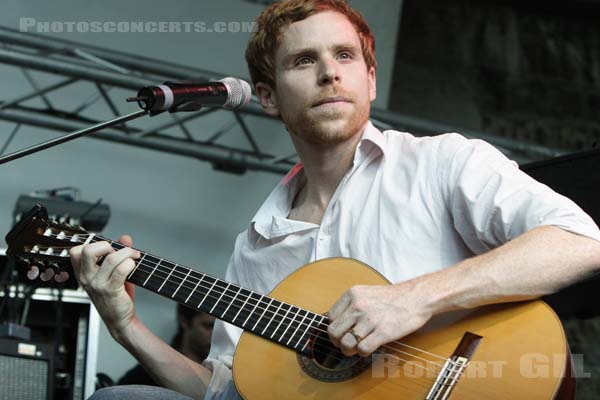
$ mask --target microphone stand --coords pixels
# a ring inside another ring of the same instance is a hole
[[[55,146],[98,131],[111,126],[118,125],[131,120],[136,119],[144,115],[149,114],[152,116],[157,115],[147,110],[140,110],[130,114],[118,117],[114,119],[94,125],[90,127],[70,133],[66,135],[44,142],[35,145],[9,154],[2,157],[0,157],[0,165],[39,151]]]

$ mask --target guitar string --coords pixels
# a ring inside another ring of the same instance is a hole
[[[418,380],[407,381],[412,384],[420,386],[427,389],[430,389],[432,384],[436,381],[439,375],[442,374],[442,378],[446,379],[452,373],[452,369],[447,368],[443,368],[444,366],[430,360],[416,356],[390,346],[383,346],[374,352],[383,355],[388,356],[392,359],[402,362],[406,364],[433,374],[432,376],[418,376]],[[142,262],[138,264],[138,269],[148,267],[144,272],[149,273],[150,271],[154,271],[148,282],[158,283],[156,287],[160,286],[164,281],[171,289],[180,285],[165,280],[165,275],[159,276],[160,272],[170,272],[170,270],[166,268],[156,267],[151,264],[145,264]],[[318,341],[313,341],[313,345],[314,353],[327,356],[337,361],[347,358],[335,347],[329,347],[324,344],[320,345]],[[386,348],[394,350],[394,353],[400,352],[405,354],[410,357],[420,359],[427,363],[436,365],[440,367],[439,370],[428,368],[422,365],[398,356],[398,355],[382,351],[381,348]],[[328,324],[324,322],[322,322],[316,326],[312,325],[308,325],[309,329],[305,329],[305,333],[301,337],[315,338],[319,336],[309,332],[311,331],[319,331],[326,334],[327,331],[319,328],[319,326]],[[267,308],[261,308],[266,312],[270,313],[274,317],[276,315],[282,317],[282,321],[273,320],[276,322],[281,322],[285,319],[290,320],[293,322],[299,322],[291,318],[287,317],[281,314],[277,314],[271,311]],[[200,297],[207,297],[216,300],[225,296],[233,298],[235,297],[225,294],[221,297],[213,296],[209,292],[205,294],[199,294]],[[448,359],[448,366],[455,365],[453,361]],[[215,309],[226,307],[217,305],[216,305]],[[334,350],[334,355],[327,351],[332,349]],[[258,303],[254,303],[253,305],[265,302],[261,299]],[[195,298],[199,297],[194,294],[191,298]],[[311,312],[294,306],[300,310]],[[456,380],[463,373],[457,375]],[[291,304],[283,302],[280,303],[289,305]],[[322,317],[322,315],[314,313],[316,315]],[[204,286],[204,288],[209,288],[210,286]],[[191,288],[193,286],[187,286],[187,288]],[[263,318],[262,314],[259,320]],[[258,294],[262,297],[265,296]],[[281,301],[276,299],[274,300]]]
[[[243,304],[243,299],[256,300],[251,297],[254,294],[260,297],[257,303],[248,303],[252,305],[261,304],[267,304],[267,299],[271,298],[264,295],[240,286],[236,284],[230,284],[234,288],[229,287],[225,288],[219,286],[217,287],[224,290],[223,297],[230,298],[235,302],[236,300]],[[437,358],[445,362],[449,359],[427,351],[398,341],[394,341],[382,346],[384,348],[390,349],[435,365],[441,368],[443,365],[436,362],[399,349],[389,345],[394,344],[403,346],[408,348]],[[268,313],[272,314],[272,317],[277,316],[282,317],[281,321],[286,320],[294,322],[298,322],[293,316],[291,317],[270,310],[269,305],[266,307],[258,307],[258,310],[263,310]],[[175,270],[177,265],[186,270],[186,267],[181,266],[147,253],[150,256],[168,263],[174,264],[173,271],[175,271],[171,276],[184,276],[184,280],[188,280],[193,284],[197,282],[185,278],[184,273],[180,273]],[[305,323],[301,321],[298,326],[308,327],[323,333],[327,334],[327,331],[318,327]],[[287,311],[294,307],[301,311],[308,313],[312,312],[282,301],[274,299],[290,307]],[[198,286],[206,289],[210,289],[212,283],[210,282],[206,285],[202,283]],[[242,289],[250,292],[250,295],[242,295],[238,297]],[[209,277],[218,281],[218,278],[192,270],[192,271]],[[167,266],[161,267],[156,268],[167,271],[171,271]],[[142,263],[142,265],[154,268],[154,264],[148,264]],[[112,242],[124,248],[125,246],[117,242]],[[320,317],[325,318],[325,316],[316,313],[312,313]],[[322,325],[328,326],[327,323],[321,322]],[[184,285],[182,286],[189,289],[191,287]],[[235,294],[229,294],[226,292],[234,292]],[[220,281],[224,283],[230,283],[225,281]],[[144,262],[149,261],[145,258]],[[177,286],[177,283],[172,284]],[[215,299],[214,295],[212,298]]]
[[[296,320],[295,318],[272,311],[267,307],[257,308],[256,308],[265,312],[256,320],[261,322],[263,316],[271,320],[276,323],[281,323],[286,321],[287,325],[293,328],[296,322],[299,329],[302,326],[304,332],[301,336],[302,339],[307,335],[307,339],[319,337],[317,335],[310,332],[311,331],[315,331],[327,334],[326,329],[321,329],[320,326],[327,326],[326,322],[317,323],[316,325],[307,324]],[[381,347],[392,349],[397,353],[401,353],[413,358],[421,360],[441,368],[444,366],[438,363],[418,356],[390,346],[383,346]],[[153,274],[149,281],[158,282],[157,287],[163,282],[164,275],[159,277],[158,267]],[[218,300],[219,296],[214,296],[209,293],[203,294],[192,295],[190,299],[197,299],[199,296],[203,298],[209,298],[214,300]],[[313,341],[313,346],[318,346],[322,349],[328,349],[328,347],[324,345],[319,345],[319,341]],[[167,282],[165,285],[172,289],[178,285],[174,283]],[[221,311],[226,306],[215,304],[215,310]],[[262,299],[255,303],[247,303],[251,306],[266,302]],[[342,355],[340,356],[334,356],[336,360],[340,360],[346,357]],[[419,365],[419,366],[432,372],[438,373],[441,371],[435,371]],[[406,360],[396,356],[399,360],[411,363],[409,360]],[[141,267],[152,267],[146,264],[140,264]],[[227,297],[235,297],[225,294],[220,298]],[[311,312],[297,307],[298,306],[293,306],[302,311]],[[277,332],[278,328],[271,332],[274,334]],[[290,339],[292,339],[298,334],[293,334]],[[312,313],[318,316],[323,317],[321,314]],[[210,286],[202,286],[204,289],[211,287]],[[279,342],[283,343],[285,339],[280,339]],[[257,321],[256,326],[262,326]],[[320,354],[327,354],[323,350]],[[281,302],[283,304],[290,305],[289,303]],[[281,320],[277,320],[276,317],[281,317]],[[187,286],[187,288],[191,288],[193,286]],[[222,317],[226,312],[222,312]],[[249,297],[247,297],[250,299],[255,300]],[[149,272],[147,269],[145,272]]]
[[[238,295],[243,290],[250,292],[249,296],[241,295],[249,299],[254,300],[251,296],[252,294],[256,294],[257,296],[261,297],[259,303],[264,303],[267,301],[262,298],[270,298],[268,296],[240,286],[236,284],[231,283],[230,286],[234,286],[233,290],[227,286],[227,290],[221,287],[218,288],[223,289],[226,291],[232,291],[237,288],[237,292],[233,295],[225,293],[224,296],[228,297],[234,300],[239,299]],[[448,358],[427,351],[398,341],[394,341],[389,344],[397,344],[428,355],[432,356],[445,362]],[[149,253],[145,253],[148,255],[157,259],[173,265],[173,269],[174,273],[171,275],[180,277],[184,276],[183,280],[186,280],[185,273],[180,273],[176,271],[177,265],[183,269],[190,269],[180,265],[153,255]],[[313,312],[301,308],[292,304],[286,303],[282,301],[275,299],[276,300],[291,307],[295,307],[302,311],[309,312]],[[433,363],[441,367],[442,365],[426,359],[423,359],[410,353],[403,352],[408,355],[418,358],[428,362]],[[295,321],[293,317],[289,317],[270,311],[267,306],[265,310],[279,316]],[[107,240],[112,244],[116,245],[122,248],[126,247],[125,246],[116,241]],[[195,270],[190,270],[193,272],[210,277],[212,279],[219,280],[219,279]],[[160,267],[169,271],[169,269],[166,265],[165,267]],[[316,313],[312,313],[321,317],[325,316]],[[229,282],[222,280],[219,281],[230,284]],[[402,352],[401,350],[394,348],[392,349]],[[325,330],[319,330],[322,332],[327,333]],[[206,286],[201,286],[204,288],[209,288]],[[254,305],[257,303],[252,303],[250,304]],[[302,323],[302,325],[306,325],[306,323]],[[258,309],[263,310],[263,307]],[[149,265],[153,268],[152,264]],[[147,266],[149,264],[144,264]],[[242,300],[239,301],[242,303]]]
[[[424,353],[430,354],[438,358],[440,358],[455,366],[458,363],[454,363],[449,359],[444,359],[443,357],[430,353],[425,350],[416,348],[397,341],[391,343],[393,343],[412,348]],[[170,264],[175,264],[171,272],[175,271],[177,274],[176,267],[179,266],[183,269],[188,269],[188,268],[161,258],[153,255],[149,253],[145,253],[145,254]],[[226,291],[230,290],[229,286],[233,285],[239,288],[238,292],[236,293],[236,297],[240,293],[242,289],[252,293],[255,293],[261,297],[267,297],[257,293],[245,288],[243,288],[238,285],[233,284],[229,284],[226,288],[218,287]],[[124,248],[125,246],[117,242],[99,236],[93,235],[100,240],[105,240],[113,245]],[[283,302],[280,303],[286,304],[290,307],[287,311],[280,322],[281,323],[291,308],[291,307],[295,307],[306,312],[310,312],[308,310],[304,310],[296,306],[291,305]],[[198,273],[205,276],[208,276],[216,281],[220,281],[224,283],[228,283],[228,282],[220,280],[216,278],[209,275],[198,272],[190,269],[189,271]],[[64,241],[65,236],[59,238],[57,234],[53,235],[52,234],[48,235],[45,232],[44,236],[54,236],[56,239]],[[423,368],[421,365],[412,363],[399,357],[394,358],[404,361],[408,364],[413,364],[421,368]],[[462,371],[456,375],[459,375],[450,379],[456,382],[460,376],[462,376],[464,371]],[[53,246],[53,248],[57,248],[68,249],[73,246]],[[444,374],[447,378],[448,376],[454,370],[454,366],[448,373]],[[154,272],[157,269],[158,263],[152,268]],[[139,262],[137,267],[143,266],[143,262]],[[183,278],[179,286],[184,282],[186,278]],[[388,347],[395,350],[400,351],[400,350],[392,347]],[[406,353],[404,353],[417,358],[419,357]],[[79,237],[86,236],[90,236],[88,235],[79,235]],[[268,307],[264,312],[269,312]],[[227,297],[232,297],[235,302],[235,297],[229,296]],[[435,363],[429,360],[425,360],[428,362]],[[324,316],[318,314],[314,314],[322,317]],[[414,383],[414,381],[407,381],[410,383]],[[82,244],[85,242],[76,242]],[[322,330],[318,329],[322,332],[327,332]],[[205,296],[206,297],[208,296],[208,292]],[[260,319],[262,318],[262,314],[259,318]],[[316,334],[311,336],[316,337]],[[374,352],[379,352],[379,349]],[[248,297],[250,300],[251,298],[249,295]],[[222,297],[226,294],[223,293]],[[73,240],[71,243],[75,243]],[[150,264],[145,266],[151,266]],[[215,307],[217,305],[215,301]],[[387,347],[386,345],[381,347]],[[168,267],[166,270],[169,271]],[[422,384],[423,382],[418,381]],[[165,284],[167,283],[165,279]],[[301,325],[299,323],[298,327]],[[275,333],[278,328],[276,328]],[[436,371],[428,370],[434,372]],[[262,299],[259,301],[262,302]],[[388,355],[388,353],[384,353]],[[277,315],[281,316],[280,314]],[[219,301],[219,299],[216,300]],[[307,314],[306,313],[305,318]],[[294,321],[294,319],[291,320]],[[315,327],[312,328],[315,329]],[[294,335],[293,334],[292,339]],[[213,285],[214,287],[214,282]],[[304,325],[306,324],[301,324]]]
[[[287,304],[290,308],[287,310],[285,315],[279,314],[276,312],[271,311],[268,307],[266,308],[260,307],[259,310],[264,310],[265,314],[266,313],[272,314],[272,319],[281,324],[284,320],[288,320],[289,321],[298,323],[296,330],[292,335],[291,339],[296,336],[296,331],[302,326],[304,329],[304,335],[309,334],[308,329],[306,329],[307,325],[309,329],[311,329],[316,330],[321,332],[326,333],[326,330],[320,329],[319,327],[304,323],[303,321],[300,322],[296,321],[294,317],[291,317],[293,318],[287,317],[287,315],[293,306],[294,307],[298,309],[298,311],[304,311],[308,314],[305,315],[305,317],[311,312],[307,310],[304,310],[296,306],[291,305],[287,303],[282,302],[282,304]],[[261,298],[257,303],[250,303],[251,306],[254,305],[260,304],[265,302],[266,301],[262,298],[266,296],[264,296],[255,292],[253,292],[247,289],[241,287],[237,285],[234,285],[239,289],[235,296],[230,295],[226,293],[222,293],[224,294],[220,297],[227,297],[232,298],[234,302],[241,289],[247,290],[247,291],[251,292],[250,296],[242,295],[242,296],[246,297],[247,300],[256,300],[251,297],[253,293],[257,295]],[[422,360],[428,363],[436,365],[440,368],[444,366],[431,360],[426,359],[402,350],[395,347],[389,346],[389,344],[381,347],[394,350],[396,352],[402,353],[408,356],[413,358]],[[142,262],[143,263],[138,263],[138,269],[140,267],[139,266],[146,267],[150,267],[155,275],[156,271],[156,270],[160,270],[161,273],[163,269],[166,269],[166,271],[170,271],[168,268],[164,267],[154,268],[156,267],[151,264],[146,264]],[[178,285],[175,283],[171,284],[171,282],[164,282],[163,286],[168,283],[170,287],[172,285],[178,286],[181,286],[191,290],[191,286],[183,285],[181,285],[185,279],[185,277],[180,284],[180,285]],[[412,348],[418,351],[420,350],[415,347],[411,346],[398,342],[391,342],[392,344],[394,343],[406,346],[407,347]],[[205,289],[209,288],[207,287],[209,286],[201,285],[197,285],[193,287],[195,288],[199,286]],[[206,297],[216,299],[214,296],[210,296],[209,292],[204,296]],[[279,321],[273,317],[276,315],[282,318]],[[180,274],[176,271],[176,268],[173,268],[173,271],[175,271],[175,274],[178,274],[181,276],[185,274]],[[113,244],[115,244],[121,247],[125,247],[124,246],[118,243],[114,242]],[[147,254],[148,255],[157,259],[157,260],[161,260],[160,258]],[[324,316],[318,314],[314,314],[319,316],[324,319]],[[277,330],[279,326],[277,326],[277,327],[273,333],[274,334]],[[323,324],[326,326],[328,325],[321,321],[321,324]],[[438,356],[437,357],[445,360],[447,360],[442,357]],[[162,281],[159,276],[159,278],[159,282],[163,282],[163,279]],[[309,335],[309,337],[314,336],[312,337],[316,337],[316,335]],[[294,327],[292,324],[288,323],[289,326]],[[187,279],[192,283],[194,283],[194,281]],[[424,349],[422,352],[428,353]],[[228,288],[227,291],[233,290]],[[240,297],[239,301],[242,302],[242,300]],[[217,278],[211,277],[212,279],[216,279]],[[215,304],[215,309],[217,306],[217,304]],[[175,267],[179,265],[177,264],[176,263]],[[57,249],[60,247],[54,247]],[[185,269],[185,266],[181,268]],[[199,272],[195,271],[193,271],[197,273]],[[172,271],[171,273],[171,275],[173,275]],[[260,318],[258,319],[262,318],[262,314]],[[407,360],[402,360],[405,361],[409,361]],[[222,289],[224,288],[218,287]],[[268,326],[264,328],[266,329]],[[164,260],[167,262],[169,261]],[[269,317],[268,314],[267,317]],[[145,271],[148,272],[150,271]],[[257,308],[256,306],[255,309]]]
[[[441,371],[436,371],[428,368],[421,365],[402,358],[395,355],[390,354],[386,352],[381,351],[381,347],[374,352],[374,353],[385,354],[385,355],[390,356],[400,361],[402,361],[406,363],[406,364],[413,365],[426,371],[428,371],[434,373],[436,377],[441,373],[443,372]],[[393,347],[385,346],[381,346],[383,347],[387,347],[401,353],[403,353],[411,357],[420,359],[428,363],[431,363],[442,367],[444,367],[430,360],[425,359],[403,351],[399,349]],[[157,272],[158,268],[156,268],[158,264],[155,266],[150,265],[152,264],[148,264],[138,263],[138,268],[141,267],[150,267],[154,273],[154,274]],[[165,280],[160,279],[157,275],[157,277],[159,282],[163,282],[163,286],[165,284],[169,284],[171,287],[171,283]],[[418,383],[425,387],[429,387],[429,382],[426,382],[418,381]],[[446,372],[444,374],[444,378],[447,378],[452,371],[447,369],[446,368]],[[321,331],[326,333],[327,332],[323,330],[313,326],[309,325],[312,329]],[[309,337],[316,337],[316,335],[309,334],[306,330],[305,332],[305,336],[307,333]],[[273,314],[274,315],[276,315],[275,312],[271,312],[267,307],[264,312],[269,312]],[[282,314],[277,314],[278,316],[282,316],[282,320],[278,322],[282,322],[284,318],[289,319],[291,319],[284,316],[280,315]],[[344,358],[343,353],[341,357],[335,357],[336,361]],[[286,304],[290,306],[291,306],[288,310],[288,313],[292,306],[293,305],[282,302],[282,304]],[[182,282],[178,285],[174,283],[172,284],[175,286],[183,286],[180,284],[184,282],[184,281],[183,279]],[[293,307],[295,307],[308,313],[309,311],[308,310],[304,310],[298,307],[294,306]],[[452,379],[457,380],[462,373],[462,371],[457,377],[456,377]],[[172,271],[176,271],[176,266],[179,266],[179,264],[176,264]],[[243,289],[250,291],[250,290],[243,288],[240,287],[236,285],[238,288]],[[153,256],[149,254],[146,254],[158,259],[160,258]],[[206,297],[210,294],[209,293],[205,293],[207,294],[203,296]],[[448,362],[452,364],[452,360],[447,360]],[[256,294],[262,297],[264,297],[264,296],[257,293]],[[298,322],[291,318],[292,322]],[[322,317],[324,316],[317,314],[316,314],[315,315]],[[322,322],[320,324],[327,325],[326,323]],[[273,333],[275,333],[276,332],[278,328],[277,327]],[[328,353],[321,352],[321,354],[326,354]],[[186,269],[185,267],[180,266],[181,268]],[[329,350],[330,348],[328,347],[324,347]],[[53,247],[57,249],[61,247]],[[166,271],[170,271],[167,267]],[[262,298],[259,302],[263,302]],[[262,317],[262,314],[260,318],[259,316],[259,321]],[[314,342],[312,343],[316,344],[319,342]],[[406,345],[405,346],[411,347],[413,346]],[[412,383],[416,383],[415,381],[411,381]],[[117,244],[119,243],[114,242],[113,244]],[[69,247],[64,247],[65,250]],[[334,350],[338,351],[339,352],[335,347]],[[215,309],[217,305],[218,304],[215,304]],[[226,290],[230,290],[228,287]],[[247,298],[251,299],[251,296]],[[292,337],[292,339],[295,335],[295,333]],[[212,277],[210,278],[217,279],[213,277]],[[199,272],[195,271],[193,271],[197,273]],[[298,327],[298,329],[300,325],[299,323]],[[233,296],[229,296],[227,297],[231,297]],[[255,305],[257,304],[259,303],[255,303]],[[307,324],[303,324],[301,325],[305,325]],[[322,348],[325,346],[321,346]],[[119,244],[121,247],[122,245]],[[215,297],[212,298],[215,299]],[[194,270],[189,270],[192,271]],[[202,274],[205,275],[207,274]],[[403,343],[398,343],[401,344]],[[430,378],[432,377],[427,377]]]
[[[326,334],[326,330],[321,329],[317,326],[307,324],[302,321],[297,321],[293,318],[287,317],[287,315],[291,309],[291,307],[296,307],[300,311],[305,311],[307,314],[303,318],[310,313],[310,311],[301,309],[296,306],[293,306],[287,303],[281,303],[290,306],[285,315],[279,314],[270,310],[269,308],[260,308],[260,310],[264,310],[264,313],[259,318],[256,325],[259,326],[258,321],[262,319],[264,314],[267,318],[272,318],[275,322],[279,322],[281,324],[284,320],[288,320],[288,323],[289,326],[294,327],[293,323],[297,323],[298,323],[296,331],[295,330],[290,339],[292,339],[296,336],[296,332],[302,325],[304,334],[299,338],[303,339],[306,335],[309,338],[317,337],[318,336],[309,332],[309,330],[322,332]],[[192,292],[192,286],[183,285],[179,285],[170,282],[165,279],[161,279],[165,277],[165,276],[160,277],[158,273],[163,272],[164,267],[160,267],[156,268],[151,264],[147,264],[143,263],[138,263],[138,270],[141,266],[141,270],[144,272],[144,267],[149,267],[150,269],[145,271],[148,273],[152,271],[152,275],[156,278],[151,277],[150,280],[154,282],[158,281],[160,283],[164,286],[168,285],[169,288],[176,286],[180,286],[188,288]],[[394,352],[404,354],[415,359],[419,359],[427,363],[432,364],[441,368],[444,366],[431,360],[426,359],[394,347],[385,345],[381,347],[394,350]],[[435,371],[421,365],[391,354],[385,353],[400,360],[419,367],[420,368],[430,371],[430,372],[439,373],[439,371]],[[210,292],[204,295],[204,297],[211,298],[217,301],[219,298],[210,295]],[[250,303],[251,306],[256,305],[260,303],[265,303],[264,299],[260,299],[257,303]],[[194,289],[198,287],[208,288],[210,286],[199,285],[195,285]],[[342,360],[345,356],[341,355],[341,357],[335,356],[336,360]],[[215,301],[215,309],[222,308],[225,306],[219,306]],[[224,293],[223,297],[227,296],[233,299],[235,297]],[[327,326],[327,324],[322,321],[318,324]],[[189,298],[197,299],[197,293],[193,296]],[[329,349],[328,347],[321,345],[321,349]],[[246,295],[247,299],[256,300],[249,296],[247,296]],[[324,316],[318,314],[314,314],[322,318],[324,318]],[[281,317],[281,320],[278,321],[275,316]],[[272,332],[273,334],[277,331],[279,326]],[[317,341],[312,342],[316,345],[320,342]],[[265,297],[257,293],[256,294],[261,297]],[[265,315],[267,313],[272,314],[271,317],[269,315]],[[326,353],[321,351],[321,355]],[[57,249],[60,247],[55,247],[53,248]],[[263,331],[268,327],[268,324]],[[170,271],[168,268],[166,271]],[[188,279],[192,283],[194,282]],[[241,298],[239,301],[242,302]],[[225,313],[223,311],[223,316]],[[239,286],[236,287],[240,288]]]
[[[398,341],[394,341],[382,346],[384,348],[390,349],[427,362],[442,367],[442,365],[438,363],[401,350],[395,347],[389,346],[392,344],[397,344],[425,354],[427,354],[442,360],[447,361],[448,359],[438,355],[429,352],[423,349],[408,345],[404,343]],[[260,304],[266,301],[261,298],[266,297],[265,296],[245,288],[243,288],[238,285],[230,284],[239,289],[235,295],[230,295],[225,292],[232,290],[228,286],[223,294],[222,297],[226,297],[231,298],[234,302],[237,298],[241,302],[243,302],[243,297],[238,297],[242,289],[246,290],[251,293],[249,296],[243,295],[246,299],[251,300],[256,300],[251,297],[252,293],[258,295],[261,299],[256,303],[249,303],[252,305]],[[282,317],[281,321],[276,321],[281,323],[285,319],[290,320],[293,322],[297,322],[294,318],[286,317],[292,307],[294,307],[301,311],[310,312],[299,307],[283,302],[282,303],[290,307],[287,311],[285,315],[279,314],[270,310],[268,305],[266,308],[258,307],[259,310],[264,310],[265,314],[267,312],[272,314],[273,318],[276,315]],[[158,266],[157,268],[151,264],[147,264],[143,263],[138,263],[138,267],[143,266],[149,267],[155,272],[156,269],[170,271],[167,266],[163,267]],[[324,330],[301,321],[298,325],[298,328],[307,326],[323,333],[328,333]],[[110,243],[119,247],[124,248],[125,246],[117,242],[103,238],[99,236],[93,235],[100,240],[106,240]],[[179,265],[180,264],[175,264],[172,270],[175,273],[171,273],[171,276],[179,275],[179,279],[180,277],[186,275],[176,271],[176,267],[179,266],[184,269],[187,268]],[[174,263],[163,259],[159,257],[146,253],[147,256],[153,257],[160,261],[157,265],[162,261],[172,264]],[[191,286],[181,285],[186,279],[185,276],[179,286],[182,286],[188,289],[193,290]],[[207,289],[210,287],[202,284],[197,286]],[[191,270],[192,271],[206,276],[210,275],[203,274],[197,271]],[[324,318],[324,316],[319,314],[313,313],[314,314]],[[329,325],[322,321],[321,324],[325,325]],[[80,237],[90,236],[88,235],[80,235]],[[187,279],[189,281],[193,284],[195,282],[191,280]],[[218,280],[218,279],[214,277],[210,277],[210,278]],[[173,284],[177,286],[176,282]],[[205,297],[209,295],[208,292]],[[59,248],[58,246],[53,248]],[[221,282],[229,283],[225,281]],[[55,237],[59,235],[54,235]],[[219,287],[221,289],[225,288]],[[304,330],[308,333],[306,329]],[[169,285],[171,284],[169,281]],[[278,301],[280,300],[274,299]],[[216,309],[216,303],[215,306]]]

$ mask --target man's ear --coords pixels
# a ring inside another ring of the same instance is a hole
[[[277,106],[277,100],[275,92],[271,86],[265,83],[261,82],[257,82],[255,86],[257,97],[261,104],[264,111],[268,114],[275,117],[279,117],[280,113]]]
[[[370,100],[371,102],[375,100],[376,98],[376,74],[375,67],[371,67],[368,72],[368,76],[369,92]]]

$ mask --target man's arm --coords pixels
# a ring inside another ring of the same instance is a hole
[[[328,315],[332,321],[328,331],[333,342],[341,347],[344,353],[348,355],[359,353],[364,356],[370,354],[382,345],[408,335],[421,327],[434,315],[447,311],[476,307],[488,304],[532,299],[549,294],[592,275],[600,271],[600,242],[593,239],[575,234],[553,226],[543,226],[531,230],[495,249],[481,255],[467,259],[451,267],[398,284],[386,286],[356,286],[348,290],[331,309]],[[358,344],[350,329],[362,338]]]
[[[203,399],[211,377],[211,371],[175,350],[161,339],[154,334],[137,319],[131,322],[126,329],[113,333],[113,337],[144,366],[153,379],[162,386],[194,398]]]
[[[179,353],[150,331],[136,316],[133,302],[134,296],[134,286],[126,282],[126,278],[135,267],[135,259],[140,257],[139,252],[127,247],[116,252],[106,241],[92,244],[74,247],[71,251],[71,259],[77,279],[89,295],[112,336],[140,362],[158,384],[195,398],[203,398],[211,378],[211,371]],[[125,236],[119,241],[127,246],[132,246],[131,237]],[[101,267],[97,265],[99,257],[105,257]]]

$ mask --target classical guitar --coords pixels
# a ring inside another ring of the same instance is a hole
[[[324,259],[304,266],[285,279],[267,296],[166,260],[143,251],[127,281],[191,307],[203,310],[244,330],[234,355],[233,374],[238,392],[246,399],[474,399],[574,399],[574,379],[571,375],[570,355],[560,321],[547,305],[538,301],[489,306],[461,313],[449,313],[438,316],[416,333],[381,347],[370,357],[345,357],[327,338],[328,319],[324,314],[344,291],[355,284],[384,284],[389,283],[374,270],[356,260],[341,258]],[[49,221],[44,207],[37,205],[7,235],[8,253],[29,265],[30,279],[42,274],[46,279],[64,280],[69,272],[68,249],[77,245],[107,240],[116,249],[123,248],[120,244],[78,228]]]

